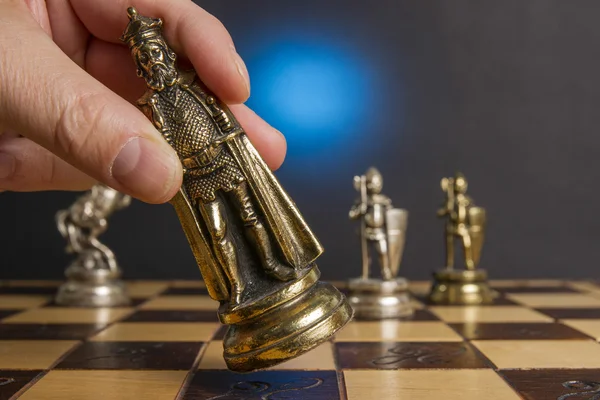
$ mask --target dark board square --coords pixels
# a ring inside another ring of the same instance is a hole
[[[600,399],[600,369],[539,369],[537,370],[501,370],[500,373],[507,381],[525,400],[547,400],[551,399],[562,400],[595,400]]]
[[[534,293],[538,294],[547,293],[580,293],[580,291],[564,286],[550,286],[546,287],[542,286],[538,287],[531,287],[524,286],[520,287],[511,287],[495,288],[493,289],[501,293],[512,294],[519,294]]]
[[[344,369],[399,369],[440,368],[447,369],[470,368],[490,368],[492,364],[469,344],[465,342],[386,342],[382,343],[374,342],[336,342],[335,346],[340,367]]]
[[[547,315],[553,318],[558,319],[600,319],[600,308],[536,308],[536,311]]]
[[[410,320],[413,321],[439,321],[439,318],[434,314],[428,310],[422,309],[415,309],[413,315],[404,319]]]
[[[0,370],[0,400],[8,400],[43,371],[29,370],[25,371],[9,370]]]
[[[83,340],[91,336],[95,333],[102,329],[106,325],[86,324],[24,324],[0,323],[0,340]]]
[[[489,304],[484,304],[481,306],[499,306],[516,305],[520,305],[520,304],[503,296],[503,295],[499,294],[493,301],[493,303]],[[421,295],[419,296],[415,296],[415,298],[424,304],[432,306],[458,306],[455,304],[436,304],[431,302],[426,296]],[[475,307],[479,305],[473,305]]]
[[[161,297],[163,295],[208,295],[208,291],[206,288],[192,287],[172,287],[161,293]]]
[[[18,313],[24,310],[0,310],[0,321],[4,318]]]
[[[568,326],[558,323],[510,323],[455,323],[449,324],[457,333],[470,340],[549,340],[572,339],[590,339],[590,337]]]
[[[137,307],[149,300],[145,298],[132,298],[128,306],[126,307]],[[55,300],[54,299],[43,306],[45,307],[66,307],[63,305],[57,304]],[[86,307],[78,306],[78,308],[96,308],[96,307],[89,306],[91,307]]]
[[[0,294],[21,294],[26,295],[24,294],[35,295],[52,295],[56,294],[58,289],[57,287],[35,286],[24,286],[12,287],[0,287]]]
[[[340,396],[336,371],[263,371],[246,374],[238,374],[225,370],[202,370],[196,372],[182,398],[184,400],[211,399],[216,398],[225,400],[244,399],[262,399],[311,400],[339,400]]]
[[[55,369],[98,369],[102,370],[111,369],[147,370],[189,370],[192,366],[201,347],[202,342],[86,342],[69,354]]]
[[[142,310],[136,312],[122,322],[219,322],[217,311],[199,310]]]

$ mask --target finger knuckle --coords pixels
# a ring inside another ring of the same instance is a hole
[[[62,156],[72,157],[78,159],[91,155],[90,143],[95,135],[101,134],[101,128],[103,115],[109,100],[103,94],[86,94],[78,96],[72,100],[60,111],[60,115],[53,130],[52,134],[54,149]]]

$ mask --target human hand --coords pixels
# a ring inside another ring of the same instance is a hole
[[[164,35],[172,48],[181,56],[185,55],[204,83],[231,108],[257,149],[271,168],[276,169],[283,161],[286,145],[283,136],[242,104],[249,96],[249,79],[245,65],[235,50],[230,36],[219,21],[189,0],[158,1],[148,0],[0,0],[0,137],[0,191],[85,190],[97,180],[148,203],[161,203],[171,200],[181,185],[182,169],[178,157],[146,117],[133,104],[146,88],[145,80],[137,78],[129,49],[118,40],[128,22],[126,9],[133,4],[142,14],[165,19]]]

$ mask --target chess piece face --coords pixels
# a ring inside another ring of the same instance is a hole
[[[329,337],[349,320],[351,311],[343,296],[333,287],[317,282],[319,272],[314,262],[322,252],[322,247],[291,200],[250,142],[243,129],[230,111],[199,79],[194,71],[182,71],[175,64],[176,57],[161,34],[162,20],[139,15],[134,8],[128,8],[130,21],[122,37],[123,41],[128,44],[139,75],[146,80],[148,91],[137,103],[180,157],[184,170],[183,186],[172,202],[176,210],[206,284],[210,296],[221,303],[220,320],[232,326],[224,340],[226,362],[230,368],[240,371],[266,367],[303,353]],[[328,310],[316,311],[324,306],[323,301],[329,303]],[[317,332],[308,331],[318,325],[324,326]],[[261,321],[260,326],[249,321]]]

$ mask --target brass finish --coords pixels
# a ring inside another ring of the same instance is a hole
[[[468,305],[487,304],[492,303],[495,296],[487,281],[487,273],[483,270],[441,270],[434,273],[434,281],[429,298],[432,303],[439,304],[447,304]]]
[[[463,174],[457,172],[454,177],[446,177],[441,180],[441,187],[446,195],[446,200],[442,208],[437,211],[438,217],[447,217],[445,230],[446,242],[446,269],[434,272],[434,282],[429,297],[430,301],[437,304],[488,304],[493,302],[494,294],[487,282],[487,274],[484,270],[476,269],[479,263],[485,235],[486,215],[485,209],[475,206],[473,201],[466,193],[468,185],[467,181]],[[455,238],[459,241],[462,248],[465,262],[465,270],[454,270],[454,254]]]
[[[404,248],[408,218],[408,210],[393,208],[390,198],[382,194],[383,184],[383,179],[379,171],[371,166],[363,176],[354,176],[354,187],[360,193],[360,197],[350,211],[348,216],[353,220],[360,220],[361,224],[360,234],[362,258],[362,278],[350,280],[349,284],[350,294],[349,300],[355,311],[357,319],[381,319],[402,317],[413,313],[408,292],[408,285],[406,279],[397,276],[399,269]],[[370,247],[375,249],[381,270],[381,278],[374,277],[371,268],[371,256]]]
[[[248,139],[243,129],[230,111],[197,77],[195,71],[182,71],[175,65],[176,55],[162,36],[162,20],[139,15],[131,6],[127,11],[130,21],[121,39],[129,45],[139,76],[145,79],[149,89],[137,103],[178,154],[184,168],[183,186],[172,201],[191,247],[211,297],[220,302],[219,315],[223,322],[231,325],[224,341],[225,359],[229,368],[236,371],[249,371],[270,366],[304,353],[330,337],[352,317],[344,296],[330,285],[318,282],[319,271],[314,263],[323,249],[294,204]]]
[[[93,307],[123,306],[130,303],[125,286],[120,279],[121,273],[114,254],[109,248],[98,240],[98,236],[106,230],[108,225],[107,218],[117,210],[127,207],[131,201],[130,197],[104,185],[97,184],[66,210],[59,211],[56,216],[58,228],[63,237],[68,241],[67,252],[78,254],[78,258],[68,267],[65,273],[68,279],[59,289],[56,298],[56,304],[68,306]]]

